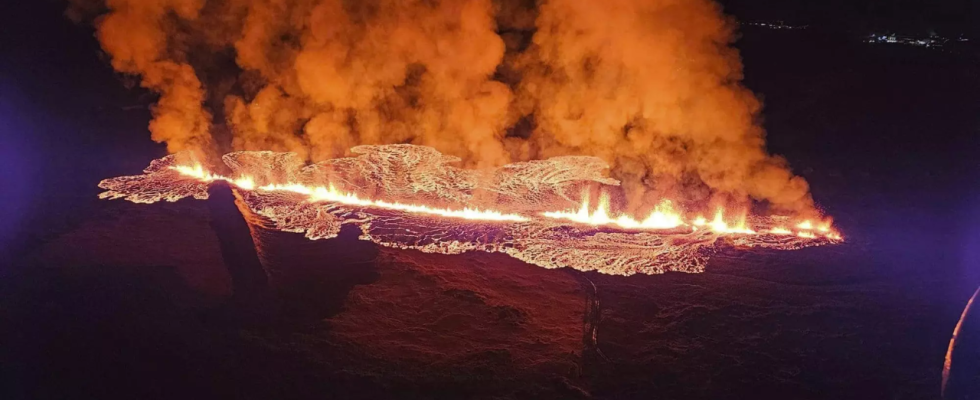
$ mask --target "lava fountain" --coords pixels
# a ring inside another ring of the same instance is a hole
[[[222,160],[231,174],[221,175],[199,164],[179,162],[180,154],[154,160],[142,175],[104,179],[99,185],[102,199],[123,199],[140,204],[188,198],[207,199],[209,183],[219,180],[231,182],[247,211],[267,219],[275,230],[300,233],[313,240],[335,238],[344,224],[356,225],[363,234],[359,238],[385,246],[446,254],[476,251],[503,253],[531,264],[547,268],[566,268],[622,275],[662,273],[666,271],[702,272],[710,255],[725,245],[741,248],[759,247],[787,250],[842,242],[842,237],[827,223],[812,220],[794,221],[790,217],[745,215],[716,208],[710,220],[699,214],[689,215],[668,199],[663,199],[646,218],[613,213],[608,194],[602,191],[597,202],[590,201],[590,188],[616,186],[619,182],[604,176],[607,164],[595,157],[569,156],[511,164],[492,170],[466,170],[449,165],[459,160],[428,147],[409,145],[354,146],[355,157],[339,158],[308,165],[296,154],[264,151],[245,151],[226,154]]]

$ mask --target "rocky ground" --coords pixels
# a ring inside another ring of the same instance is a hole
[[[237,302],[230,296],[232,283],[213,224],[215,216],[202,201],[185,200],[174,204],[135,205],[119,201],[105,203],[91,219],[26,255],[26,268],[4,280],[0,300],[5,398],[117,397],[124,393],[145,398],[206,397],[371,398],[380,396],[506,398],[648,398],[652,392],[663,398],[743,398],[759,392],[791,398],[901,398],[931,398],[937,394],[945,348],[958,312],[932,289],[954,287],[942,274],[922,273],[914,279],[873,246],[857,243],[787,252],[729,250],[712,260],[707,273],[623,277],[538,268],[504,256],[479,253],[450,256],[376,247],[347,230],[337,239],[312,242],[295,233],[266,233],[263,242],[287,278],[273,282],[274,294],[263,304]]]

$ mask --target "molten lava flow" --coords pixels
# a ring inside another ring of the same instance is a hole
[[[255,188],[255,184],[252,178],[244,176],[237,179],[231,179],[205,171],[203,167],[199,164],[195,164],[194,166],[186,166],[180,165],[168,167],[183,175],[208,183],[219,180],[227,181],[237,186],[242,189],[248,190],[252,190]]]
[[[582,206],[575,212],[568,211],[562,212],[543,212],[543,216],[555,219],[562,219],[595,226],[612,225],[627,229],[672,229],[684,225],[680,214],[675,211],[672,202],[666,199],[662,201],[646,219],[639,221],[632,217],[624,214],[619,215],[615,218],[610,218],[610,206],[608,194],[603,193],[595,210],[590,212],[588,193],[583,196]]]
[[[407,204],[377,200],[360,199],[356,194],[339,192],[332,183],[329,188],[321,186],[312,187],[300,184],[290,183],[286,184],[272,184],[259,187],[259,191],[283,191],[297,193],[308,196],[310,202],[322,202],[371,207],[414,213],[436,215],[442,217],[489,221],[511,221],[515,222],[526,221],[525,217],[515,214],[506,214],[501,212],[489,210],[482,210],[474,208],[465,208],[458,210],[431,207],[423,205]]]
[[[99,183],[106,191],[99,196],[108,199],[123,198],[140,204],[191,197],[205,199],[209,182],[220,180],[231,182],[241,196],[243,211],[260,216],[278,230],[305,234],[310,239],[335,238],[343,224],[356,224],[364,233],[361,238],[386,246],[449,254],[471,251],[500,252],[545,268],[569,267],[612,274],[657,273],[668,271],[701,272],[719,242],[743,248],[758,247],[792,249],[841,242],[841,237],[828,223],[791,220],[785,217],[759,217],[717,208],[711,220],[698,216],[691,218],[671,200],[662,200],[644,219],[613,212],[609,195],[604,190],[594,208],[586,193],[578,203],[568,194],[595,185],[614,185],[619,183],[603,176],[602,161],[589,157],[564,157],[514,164],[480,174],[446,165],[456,160],[425,147],[408,145],[358,146],[351,150],[359,156],[306,165],[294,153],[236,152],[222,158],[237,179],[215,174],[200,164],[182,164],[174,154],[152,162],[143,175],[112,178]]]
[[[492,221],[527,221],[525,217],[514,214],[507,214],[495,211],[466,208],[459,210],[436,208],[423,205],[405,204],[380,200],[372,200],[362,199],[352,193],[342,193],[331,184],[329,188],[322,186],[314,187],[296,183],[276,184],[269,184],[256,188],[254,181],[251,177],[244,176],[237,179],[232,179],[206,172],[200,164],[193,166],[174,166],[170,168],[185,176],[205,182],[220,180],[227,181],[244,190],[255,190],[271,192],[289,192],[302,194],[308,196],[310,201],[327,202],[380,208],[415,213],[428,214],[451,218]]]
[[[769,230],[769,233],[779,235],[785,235],[792,234],[792,231],[789,230],[781,227],[776,227]]]
[[[630,230],[670,230],[683,228],[695,231],[704,228],[717,234],[730,234],[753,235],[763,234],[780,235],[791,235],[795,232],[783,227],[775,226],[758,232],[747,224],[744,212],[733,221],[725,219],[725,209],[717,209],[713,218],[710,222],[702,216],[698,216],[688,222],[684,222],[683,213],[678,211],[669,199],[662,200],[646,219],[638,222],[634,217],[624,214],[619,214],[615,218],[611,217],[609,196],[603,192],[595,209],[590,211],[589,194],[585,193],[580,207],[575,211],[545,212],[541,214],[548,218],[571,221],[592,226],[613,226]],[[817,238],[818,234],[813,230],[819,231],[821,236],[833,240],[841,240],[840,235],[830,229],[829,224],[815,229],[809,220],[798,223],[796,236],[804,238]]]

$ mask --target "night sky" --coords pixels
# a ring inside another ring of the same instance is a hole
[[[723,0],[727,11],[742,20],[783,20],[787,23],[803,25],[809,24],[839,29],[866,31],[894,31],[913,34],[926,34],[933,32],[948,36],[956,36],[961,33],[976,35],[980,30],[980,3],[969,0],[765,0]]]

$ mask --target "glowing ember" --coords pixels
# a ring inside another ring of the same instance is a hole
[[[816,236],[815,234],[811,232],[801,231],[802,232],[798,232],[797,235],[798,236],[802,238],[816,238]]]
[[[777,227],[770,229],[768,232],[772,234],[781,235],[788,235],[793,233],[789,230],[781,227]]]
[[[619,184],[603,175],[604,163],[592,157],[560,157],[547,160],[513,164],[495,170],[476,173],[446,165],[457,160],[425,147],[407,145],[359,146],[351,150],[359,157],[330,160],[307,166],[293,153],[236,152],[222,158],[237,179],[215,174],[200,165],[182,165],[174,155],[152,162],[143,175],[107,179],[100,183],[103,198],[120,198],[139,203],[174,201],[188,197],[206,199],[208,183],[222,179],[233,184],[243,200],[243,210],[269,220],[276,229],[304,234],[311,239],[335,238],[343,224],[356,224],[364,233],[361,238],[381,245],[450,254],[474,250],[505,253],[529,263],[548,268],[568,267],[614,274],[657,273],[668,271],[701,272],[719,242],[739,247],[791,249],[841,242],[841,236],[826,223],[815,229],[811,221],[788,224],[798,230],[787,229],[786,217],[751,217],[717,208],[710,222],[701,215],[689,220],[673,202],[664,198],[643,220],[613,211],[608,193],[603,190],[594,208],[587,194],[590,186]],[[587,193],[572,201],[571,192]]]

